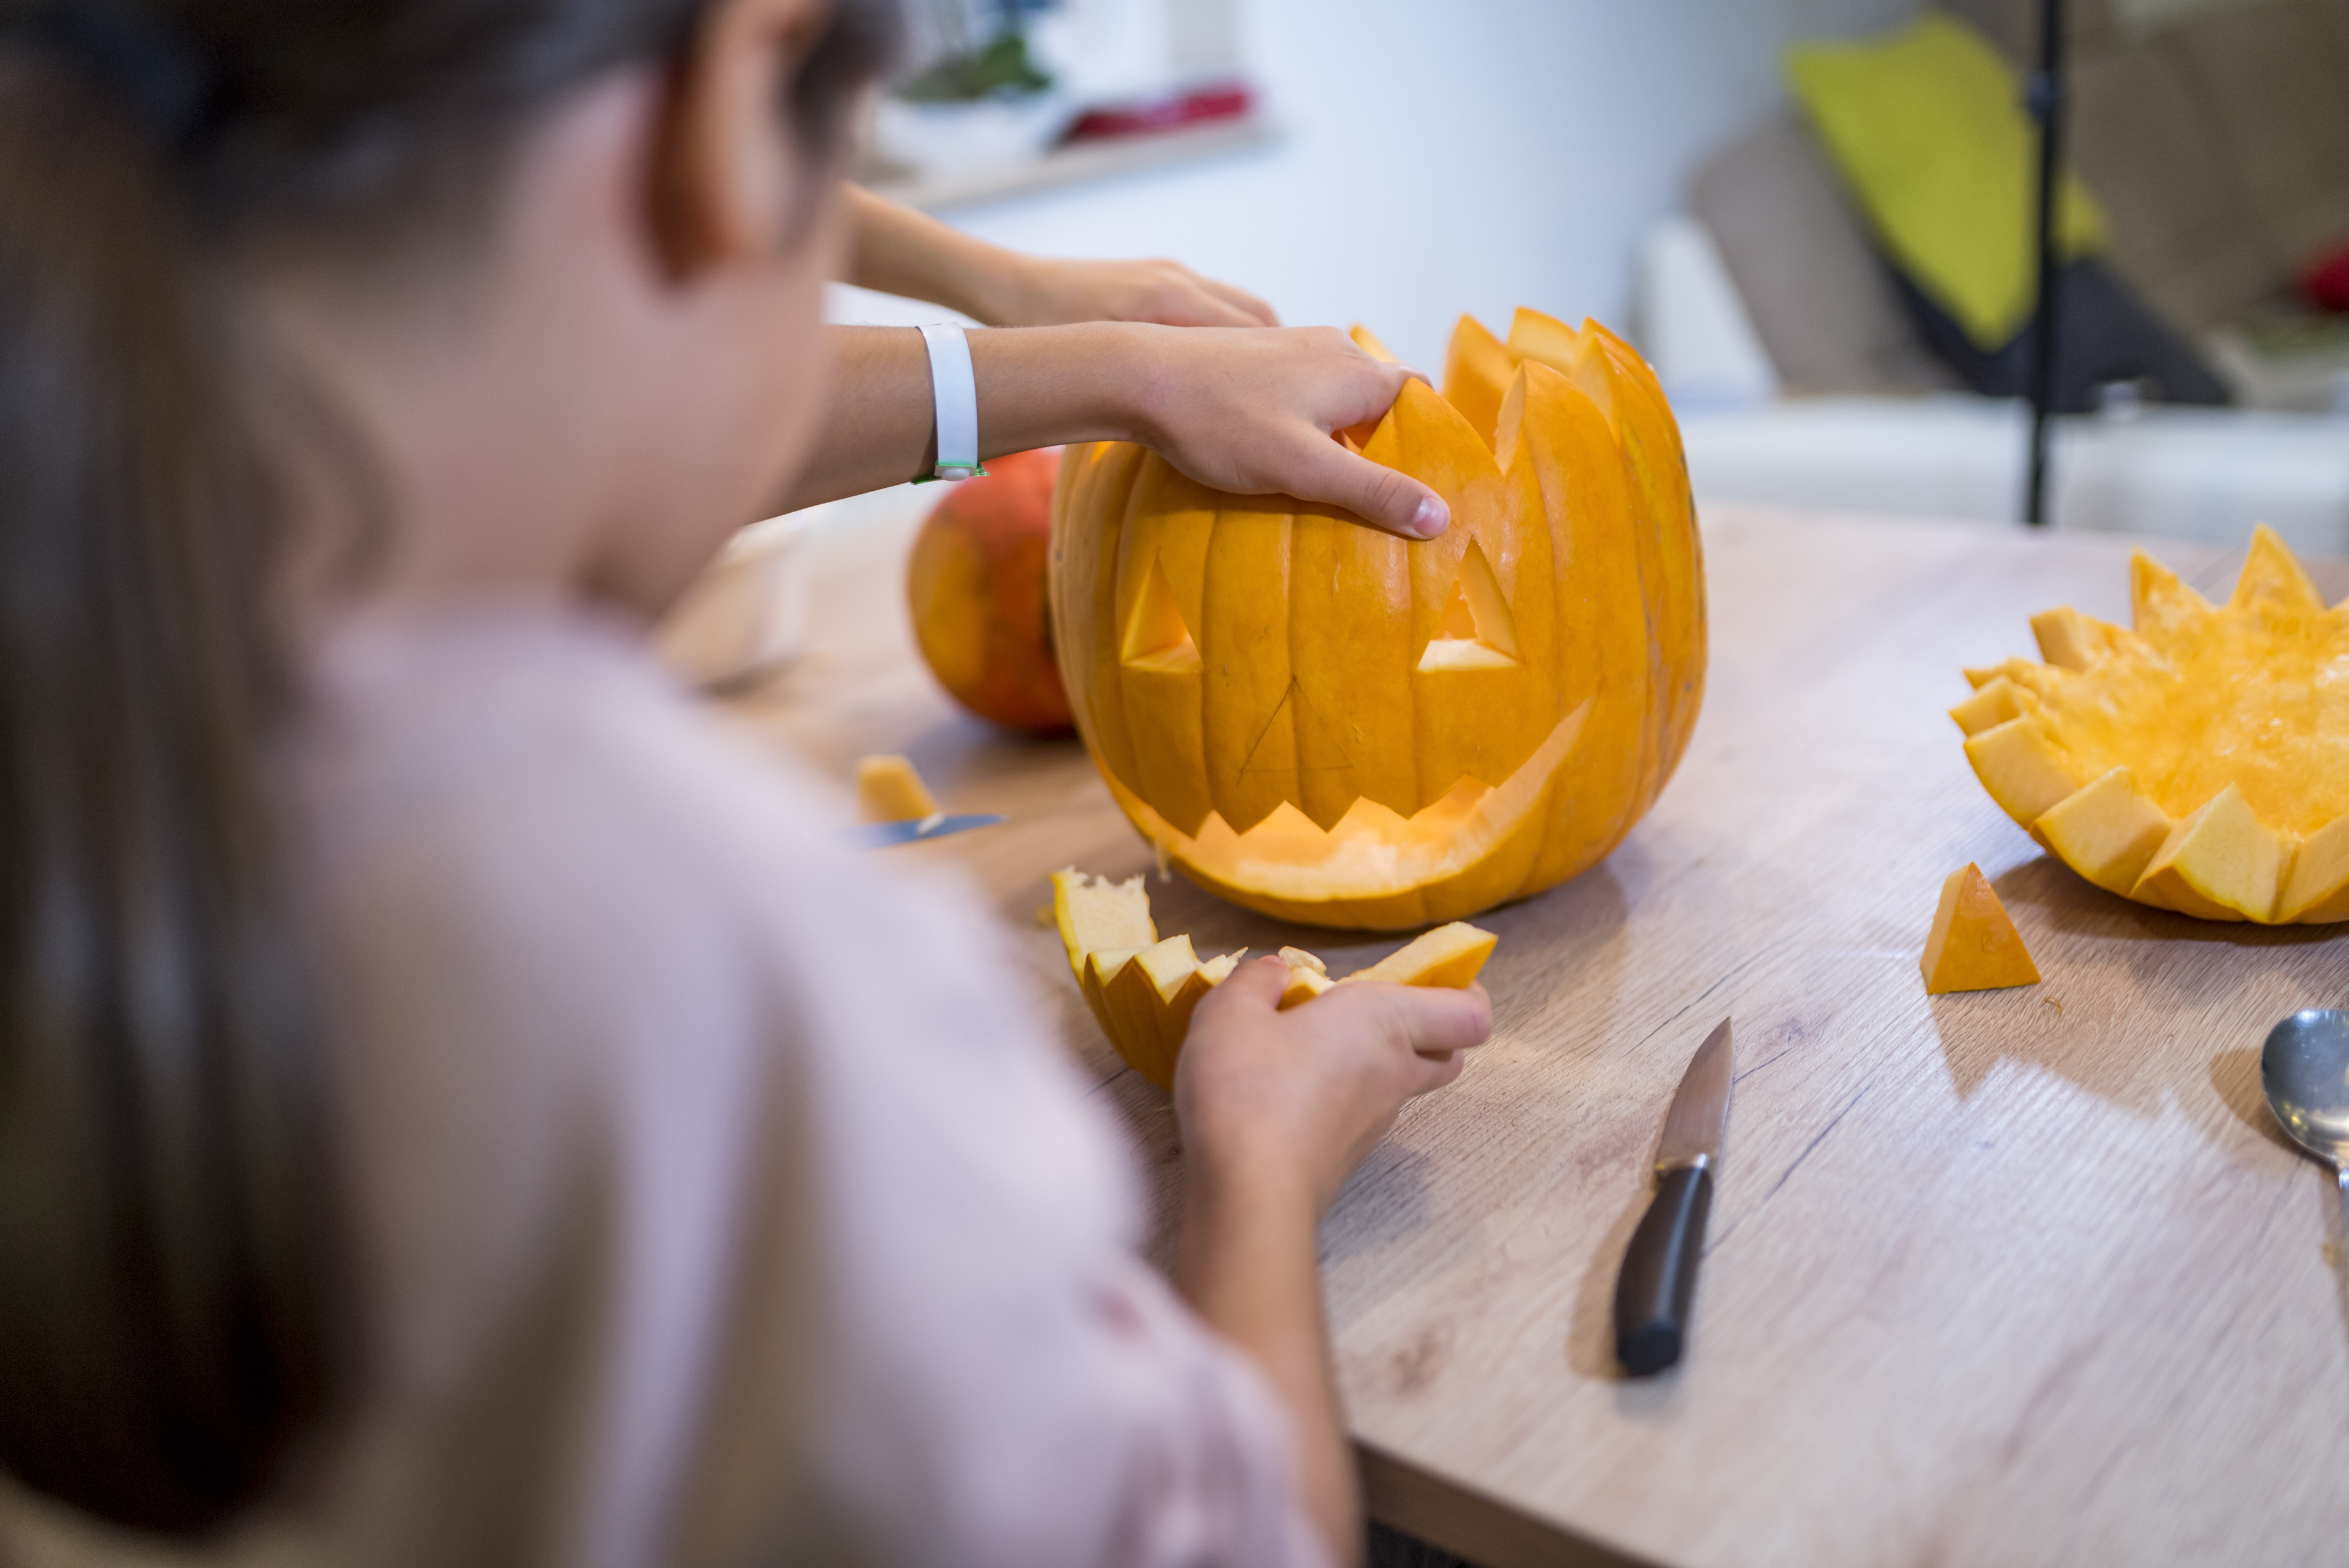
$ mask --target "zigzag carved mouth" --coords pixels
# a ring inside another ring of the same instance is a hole
[[[1162,851],[1215,879],[1244,884],[1272,897],[1310,903],[1375,898],[1400,887],[1437,882],[1489,855],[1534,813],[1571,753],[1593,704],[1588,697],[1557,724],[1521,766],[1496,788],[1464,776],[1437,800],[1408,817],[1365,797],[1356,799],[1337,824],[1326,831],[1286,800],[1247,832],[1237,832],[1212,810],[1195,836],[1181,833],[1105,769],[1104,775],[1123,808]]]

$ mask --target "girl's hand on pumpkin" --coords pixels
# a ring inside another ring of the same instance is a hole
[[[995,292],[993,325],[1039,326],[1100,321],[1156,324],[1174,327],[1278,327],[1279,318],[1269,304],[1238,288],[1199,274],[1172,260],[1122,261],[1069,261],[1022,257],[1019,265]]]
[[[1132,440],[1154,447],[1182,472],[1220,490],[1246,495],[1283,495],[1340,508],[1375,527],[1409,539],[1434,537],[1450,526],[1447,504],[1423,483],[1351,451],[1333,433],[1376,424],[1416,371],[1370,356],[1331,328],[1174,328],[1150,324],[1100,322],[972,333],[969,341],[978,391],[981,458],[1071,442]],[[828,331],[834,367],[823,431],[801,470],[771,504],[786,511],[881,488],[929,471],[936,463],[932,377],[921,335],[912,329],[843,326]]]
[[[1405,1101],[1452,1082],[1463,1069],[1463,1053],[1488,1037],[1492,1022],[1490,1001],[1481,985],[1459,990],[1371,983],[1344,984],[1286,1013],[1278,1009],[1288,970],[1278,957],[1247,962],[1198,1004],[1178,1065],[1174,1093],[1187,1161],[1218,1183],[1285,1189],[1301,1181],[1318,1220],[1353,1171],[1384,1137]]]
[[[1336,329],[1319,327],[1277,330],[1155,332],[1144,346],[1156,371],[1136,384],[1135,438],[1156,449],[1182,472],[1215,489],[1244,495],[1284,494],[1342,508],[1375,526],[1408,539],[1441,535],[1451,522],[1447,505],[1431,488],[1398,471],[1370,461],[1337,440],[1335,433],[1374,423],[1388,411],[1408,379],[1426,377],[1406,366],[1373,358]]]

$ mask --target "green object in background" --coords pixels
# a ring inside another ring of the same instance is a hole
[[[1895,265],[1986,351],[2002,346],[2024,325],[2035,304],[2036,266],[2033,233],[2036,192],[2036,131],[2025,113],[2016,73],[1978,32],[1946,15],[1931,12],[1878,41],[1798,46],[1785,62],[1792,88]],[[2059,192],[2056,235],[2059,253],[2067,261],[2098,251],[2106,242],[2105,217],[2085,188],[2067,170]]]
[[[905,101],[928,104],[974,102],[1002,96],[1018,97],[1048,90],[1054,79],[1038,67],[1031,57],[1024,36],[1017,31],[1006,31],[980,51],[943,59],[896,89],[895,96]]]

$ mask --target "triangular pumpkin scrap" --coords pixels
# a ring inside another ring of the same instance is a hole
[[[1978,866],[1971,862],[1947,877],[1920,965],[1928,995],[2010,987],[2039,983],[2042,978],[2009,914]]]

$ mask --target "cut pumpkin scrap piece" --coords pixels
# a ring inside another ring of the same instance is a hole
[[[1422,934],[1383,960],[1339,981],[1330,981],[1321,959],[1296,948],[1283,948],[1280,954],[1290,966],[1290,978],[1279,1005],[1285,1010],[1326,992],[1335,985],[1364,981],[1463,989],[1474,983],[1497,942],[1496,935],[1457,921]]]
[[[2003,810],[2089,882],[2137,902],[2211,920],[2323,923],[2349,920],[2349,603],[2327,607],[2281,540],[2265,527],[2256,531],[2234,593],[2216,606],[2141,552],[2132,561],[2133,628],[2122,628],[2065,608],[2033,618],[2044,663],[2017,659],[1966,672],[1975,694],[1952,710],[1978,778]]]
[[[1346,978],[1356,981],[1371,981],[1464,989],[1473,983],[1497,944],[1497,935],[1455,921],[1424,934],[1383,960]]]
[[[860,821],[874,823],[922,820],[940,814],[940,808],[908,758],[901,755],[878,755],[863,758],[856,763],[856,782]]]
[[[2011,987],[2039,983],[2042,977],[1995,891],[1971,861],[1945,879],[1932,927],[1920,964],[1928,995]]]
[[[1087,967],[1087,955],[1097,953],[1131,953],[1155,944],[1158,938],[1141,874],[1119,884],[1103,878],[1091,878],[1069,867],[1053,874],[1052,916],[1082,992],[1105,1034],[1115,1035],[1100,990]]]
[[[1095,950],[1144,947],[1158,942],[1143,875],[1137,874],[1123,882],[1091,877],[1070,867],[1053,874],[1053,916],[1073,969],[1081,970],[1085,954]]]
[[[1067,868],[1053,874],[1055,919],[1074,975],[1102,1030],[1124,1061],[1161,1088],[1169,1088],[1191,1016],[1200,999],[1234,972],[1245,950],[1201,962],[1187,934],[1159,939],[1142,876],[1116,883]],[[1464,988],[1473,983],[1498,940],[1492,934],[1456,922],[1424,934],[1391,956],[1347,979]],[[1280,950],[1289,975],[1278,1006],[1285,1011],[1346,982],[1332,980],[1318,955],[1292,947]]]
[[[1102,997],[1111,1039],[1127,1063],[1161,1088],[1171,1088],[1174,1066],[1194,1009],[1207,992],[1229,975],[1243,954],[1228,954],[1201,964],[1186,934],[1123,954],[1088,954],[1088,977]]]
[[[1315,954],[1294,947],[1282,947],[1278,954],[1288,967],[1288,978],[1278,1005],[1282,1011],[1309,1000],[1326,991],[1334,984],[1328,975],[1326,964]]]

